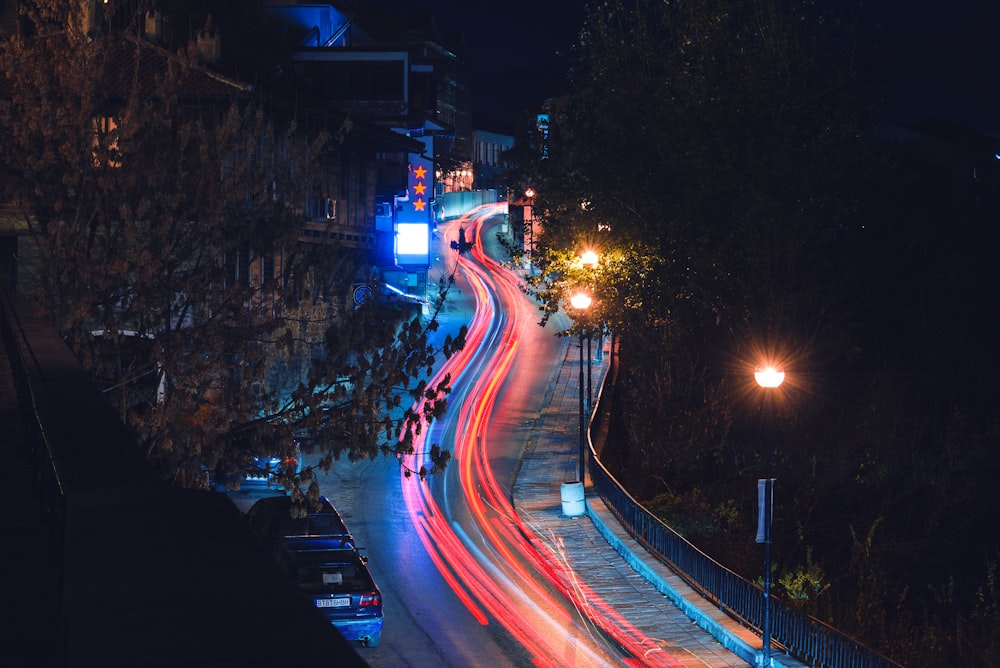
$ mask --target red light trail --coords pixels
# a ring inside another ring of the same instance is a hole
[[[452,374],[453,387],[470,382],[468,399],[459,406],[452,464],[458,467],[462,495],[477,535],[469,535],[438,503],[428,485],[401,478],[401,488],[412,521],[428,554],[457,596],[480,624],[499,623],[530,653],[535,666],[606,665],[682,666],[681,662],[664,652],[658,643],[644,635],[586,585],[586,574],[576,574],[519,516],[492,472],[487,446],[496,400],[517,359],[519,328],[532,311],[520,289],[517,276],[483,252],[481,233],[484,221],[506,209],[502,204],[482,208],[462,219],[467,235],[473,240],[471,258],[458,254],[457,260],[476,304],[464,349],[447,361],[430,382],[435,385],[447,372]],[[416,461],[424,459],[427,432],[415,439]]]

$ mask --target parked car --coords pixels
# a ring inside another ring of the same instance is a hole
[[[257,485],[267,485],[273,483],[276,477],[283,473],[293,473],[297,474],[301,472],[302,463],[301,452],[298,441],[293,441],[293,445],[286,452],[261,455],[256,455],[251,458],[252,465],[244,474],[242,484]]]
[[[360,642],[364,646],[377,647],[380,643],[383,620],[382,596],[367,567],[367,559],[358,554],[351,542],[341,539],[294,538],[283,541],[280,562],[295,580],[299,588],[340,632],[347,640]]]
[[[284,473],[293,473],[297,474],[301,472],[301,458],[297,446],[288,454],[257,455],[235,461],[227,458],[219,458],[214,468],[205,470],[211,488],[221,493],[241,488],[257,489],[263,487],[282,488],[278,477]]]

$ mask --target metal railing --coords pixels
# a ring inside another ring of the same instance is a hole
[[[591,443],[589,462],[589,475],[598,494],[628,533],[700,595],[745,627],[759,634],[764,620],[763,589],[734,573],[706,555],[645,508],[627,492],[601,463]],[[901,664],[894,662],[827,624],[803,613],[772,596],[770,625],[772,640],[791,656],[816,668],[902,668]],[[600,405],[611,395],[601,392],[588,435],[602,426],[600,422],[606,414]],[[616,356],[612,347],[612,365]]]

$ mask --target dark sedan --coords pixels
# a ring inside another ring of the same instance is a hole
[[[282,562],[297,583],[301,592],[311,600],[348,641],[357,641],[368,647],[375,647],[380,644],[383,621],[382,596],[366,565],[366,559],[358,554],[350,542],[334,539],[292,539],[284,542]]]

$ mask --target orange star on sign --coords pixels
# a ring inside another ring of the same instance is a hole
[[[426,189],[426,185],[423,183],[419,183],[414,186],[414,190],[417,195],[421,195],[425,194]]]
[[[424,179],[426,175],[426,168],[422,166],[418,166],[414,171],[415,175],[417,179]]]
[[[422,211],[425,209],[426,203],[423,199],[418,198],[414,203],[414,209],[417,211]]]

